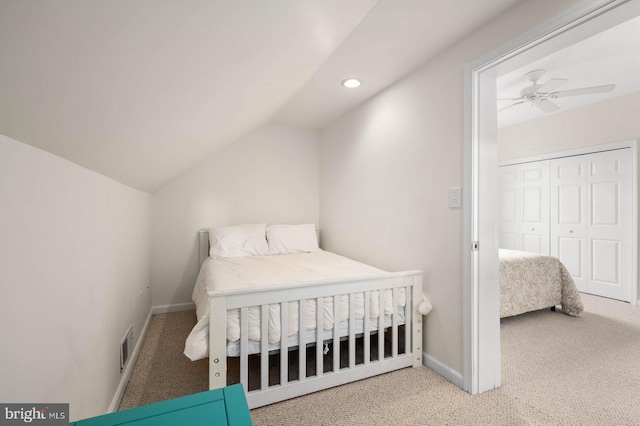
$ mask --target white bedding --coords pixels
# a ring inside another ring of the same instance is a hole
[[[240,340],[233,342],[227,342],[227,356],[232,357],[240,356]],[[249,354],[257,354],[261,353],[261,343],[257,341],[249,340],[247,350]],[[343,338],[349,335],[349,320],[344,320],[339,325],[339,336]],[[311,330],[307,330],[305,337],[305,342],[313,344],[317,341],[316,329]],[[299,333],[289,336],[287,348],[296,348],[299,344]],[[363,319],[357,319],[355,323],[355,331],[356,335],[364,332],[364,324]],[[334,331],[332,330],[323,330],[323,335],[322,340],[325,342],[332,340]],[[378,318],[369,320],[369,331],[378,331]],[[403,310],[398,310],[398,324],[405,324],[405,316]],[[392,325],[391,315],[385,315],[384,322],[384,329]],[[274,351],[280,349],[280,342],[268,345],[268,351]]]
[[[319,252],[270,256],[254,256],[219,259],[207,258],[203,264],[191,297],[195,303],[198,322],[187,339],[184,354],[194,361],[208,356],[209,302],[207,290],[248,290],[289,285],[299,285],[325,279],[344,279],[367,276],[381,276],[389,273],[378,269],[326,251]],[[278,343],[281,335],[280,324],[280,305],[269,305],[269,313],[268,338],[270,345]],[[227,319],[227,341],[232,344],[240,339],[239,310],[228,310]],[[249,340],[260,341],[260,308],[249,308],[248,315]],[[334,327],[333,298],[325,298],[323,306],[324,314],[323,328],[328,331]],[[288,337],[298,334],[298,302],[292,302],[289,306],[289,324]],[[306,330],[316,330],[316,302],[308,299],[306,310]],[[348,296],[344,295],[341,299],[339,323],[349,318],[349,309]],[[378,292],[371,292],[371,318],[377,318],[379,313]],[[363,293],[356,295],[356,319],[362,319],[364,315]],[[391,291],[384,291],[384,305],[385,315],[393,312]],[[405,306],[405,291],[401,290],[399,294],[398,306]]]

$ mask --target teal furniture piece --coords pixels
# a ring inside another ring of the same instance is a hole
[[[113,426],[117,425],[138,426],[163,426],[167,425],[212,426],[246,426],[253,425],[243,388],[241,383],[223,388],[200,393],[113,413],[77,421],[70,424],[78,426]]]

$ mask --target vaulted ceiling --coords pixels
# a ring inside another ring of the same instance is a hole
[[[448,46],[521,0],[348,0],[231,0],[108,0],[96,1],[74,0],[7,0],[0,2],[0,133],[53,153],[140,190],[152,192],[214,155],[217,151],[270,121],[321,128],[383,89]],[[364,84],[356,91],[347,91],[338,82],[351,75],[362,77]]]

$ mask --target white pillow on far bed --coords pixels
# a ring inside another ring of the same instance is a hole
[[[303,224],[299,225],[270,225],[266,231],[270,255],[301,253],[320,251],[315,224]]]
[[[214,258],[224,258],[250,256],[258,256],[269,255],[269,248],[266,238],[266,224],[245,224],[241,225],[221,227],[209,230],[210,249],[209,255]]]

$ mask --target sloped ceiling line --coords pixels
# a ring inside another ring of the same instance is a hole
[[[227,145],[269,121],[320,129],[424,63],[428,58],[521,0],[487,0],[479,3],[466,0],[304,0],[237,1],[111,0],[107,1],[61,0],[54,1],[0,1],[0,133],[50,152],[137,189],[153,193],[167,183],[205,161]],[[360,74],[365,83],[357,92],[347,92],[338,82],[352,74]]]

